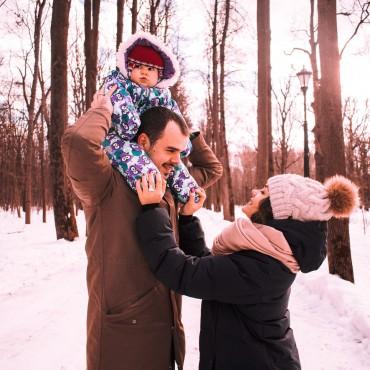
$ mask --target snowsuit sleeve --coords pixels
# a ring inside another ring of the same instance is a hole
[[[267,261],[266,256],[252,251],[249,255],[234,254],[227,256],[216,256],[208,255],[201,257],[192,256],[184,254],[177,245],[172,230],[170,221],[166,210],[159,208],[155,208],[142,213],[137,219],[137,230],[141,249],[148,263],[151,270],[160,281],[170,288],[179,293],[198,298],[236,304],[255,303],[261,302],[264,292],[284,290],[289,287],[294,279],[294,275],[282,270],[279,263],[271,259]],[[273,269],[280,269],[280,273],[271,278]],[[239,261],[243,258],[242,268]],[[199,228],[195,228],[194,232],[199,232]],[[198,237],[203,239],[199,233]]]
[[[124,78],[119,78],[119,71],[113,71],[105,78],[105,90],[108,90],[113,84],[117,85],[117,88],[111,97],[111,101],[113,106],[112,121],[112,126],[120,138],[129,141],[134,138],[140,126],[140,117],[136,106],[135,106],[131,93],[132,86],[131,81]]]
[[[90,109],[78,120],[76,124],[68,127],[63,136],[61,146],[68,177],[70,178],[72,185],[74,191],[84,206],[92,206],[98,204],[104,197],[110,189],[112,174],[112,168],[108,158],[101,147],[101,143],[108,131],[110,124],[110,114],[107,110],[100,108]]]

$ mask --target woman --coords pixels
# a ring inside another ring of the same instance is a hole
[[[217,237],[213,247],[213,254],[206,248],[203,232],[198,219],[192,215],[205,201],[204,191],[198,191],[200,202],[195,204],[193,193],[189,201],[180,212],[180,250],[174,238],[167,212],[156,206],[164,192],[160,177],[144,179],[136,186],[144,210],[137,220],[137,229],[142,250],[155,276],[163,283],[179,293],[202,299],[199,370],[263,370],[268,369],[295,370],[301,368],[298,353],[290,323],[288,307],[290,288],[296,275],[285,259],[295,262],[302,272],[309,272],[318,269],[326,255],[326,221],[334,215],[338,217],[348,216],[357,205],[357,188],[348,180],[342,177],[334,177],[324,185],[314,180],[295,175],[278,175],[269,179],[265,188],[253,191],[251,200],[243,207],[243,211],[251,220],[264,225],[261,232],[256,224],[251,223],[270,245],[267,249],[260,243],[256,246],[246,245],[248,239],[256,240],[255,233],[243,228],[243,224],[233,223]],[[272,228],[281,235],[279,241],[269,236]],[[289,248],[280,251],[284,240],[288,242]]]

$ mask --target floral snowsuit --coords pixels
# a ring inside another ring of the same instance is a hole
[[[103,142],[102,145],[112,164],[123,176],[132,190],[136,191],[136,181],[143,175],[152,172],[158,172],[158,170],[142,148],[136,142],[130,141],[135,137],[140,125],[140,115],[148,109],[155,106],[162,106],[170,109],[181,116],[179,109],[175,101],[171,97],[169,89],[149,88],[144,88],[124,77],[118,70],[114,70],[105,78],[105,90],[107,90],[113,85],[117,85],[117,89],[113,94],[111,98],[113,107],[112,120],[112,127]],[[167,183],[173,194],[180,202],[185,203],[188,199],[190,189],[199,187],[189,173],[185,165],[180,163],[175,169],[168,179]],[[188,145],[181,157],[187,156],[190,153],[191,147],[190,139]]]

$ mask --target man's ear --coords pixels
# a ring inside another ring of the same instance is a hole
[[[142,133],[138,136],[137,141],[138,145],[146,151],[148,151],[150,147],[150,140],[147,134],[146,133]]]

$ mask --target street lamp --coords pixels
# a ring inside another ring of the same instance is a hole
[[[304,102],[304,121],[303,125],[304,129],[304,177],[309,177],[309,154],[308,141],[307,120],[306,113],[307,109],[306,104],[306,94],[308,87],[308,83],[312,74],[311,72],[306,70],[304,66],[301,71],[296,74],[300,82],[301,88],[302,94],[303,92]]]

